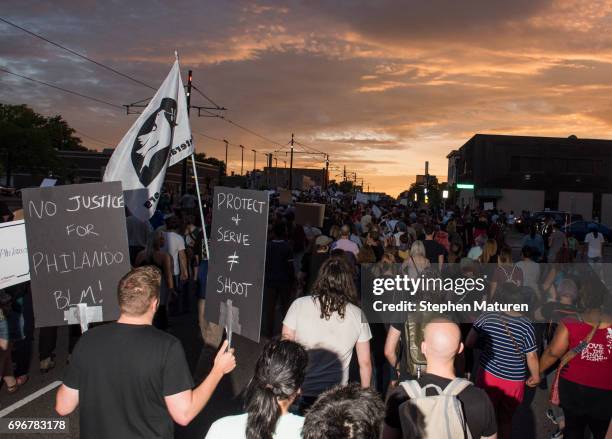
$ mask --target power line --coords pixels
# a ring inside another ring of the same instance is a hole
[[[321,154],[328,154],[322,151],[307,145],[306,145],[302,142],[296,141],[294,142],[305,148],[307,148]]]
[[[216,138],[212,136],[207,135],[199,132],[192,129],[192,133],[193,133],[208,139],[222,143],[224,143],[223,139]]]
[[[68,52],[80,58],[88,61],[100,67],[136,83],[151,89],[156,90],[153,86],[91,58],[53,41],[41,35],[24,28],[0,16],[1,21],[45,42]],[[57,86],[50,84],[8,71],[0,68],[4,72],[44,85],[91,100],[118,108],[124,109],[123,107],[95,98]],[[287,146],[273,140],[223,116],[212,112],[205,109],[201,109],[213,117],[217,117],[232,125],[261,139],[281,147],[281,149]],[[224,109],[197,87],[192,87],[205,99],[213,105],[219,110]],[[326,154],[315,148],[306,145],[300,142],[294,142],[303,147],[321,154]],[[146,99],[138,102],[139,103],[146,101]],[[220,141],[214,138],[210,140]]]
[[[200,90],[199,88],[194,85],[192,87],[203,97],[213,105],[219,110],[224,109],[224,108],[220,106],[214,101]]]
[[[92,141],[108,146],[113,146],[113,143],[101,140],[87,134],[86,134],[79,130],[73,128],[76,133],[81,137],[84,137]]]
[[[60,44],[50,40],[40,35],[26,29],[4,18],[0,17],[0,21],[19,29],[26,33],[59,48],[68,52],[78,57],[86,60],[95,64],[100,67],[119,75],[134,82],[154,90],[157,90],[150,85],[142,81],[130,76],[104,64],[77,52]]]
[[[93,97],[58,86],[42,81],[19,74],[10,71],[0,67],[0,71],[31,81],[38,84],[47,86],[58,90],[78,96],[93,101],[111,106],[116,108],[123,109],[123,107],[119,105],[115,104]]]

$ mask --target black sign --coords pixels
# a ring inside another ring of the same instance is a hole
[[[207,283],[206,320],[231,328],[229,331],[243,336],[259,343],[261,321],[269,204],[268,192],[217,187],[214,189],[209,268]]]
[[[119,315],[116,291],[119,279],[130,270],[123,195],[120,181],[40,188],[24,189],[22,193],[35,320],[36,327],[52,326],[79,323],[77,309],[79,304],[85,304],[88,322],[115,320]]]

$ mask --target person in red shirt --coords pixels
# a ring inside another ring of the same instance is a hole
[[[564,439],[583,438],[587,426],[595,439],[604,439],[612,418],[612,317],[609,302],[604,302],[605,296],[609,295],[597,281],[584,283],[581,291],[586,311],[580,314],[578,318],[565,318],[559,324],[552,341],[543,354],[540,361],[540,370],[544,371],[550,367],[568,351],[573,349],[576,354],[561,371],[559,382],[560,405],[564,412],[565,420]],[[594,326],[598,326],[589,341],[588,337]]]

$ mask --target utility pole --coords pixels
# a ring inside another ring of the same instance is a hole
[[[229,167],[228,164],[228,146],[229,142],[225,139],[223,139],[223,141],[225,144],[225,176],[229,175],[228,174]]]
[[[278,158],[276,157],[274,157],[275,165],[275,186],[278,187]]]
[[[187,191],[187,187],[188,159],[183,160],[182,169],[181,192],[183,196]],[[187,113],[189,117],[190,111],[190,105],[192,85],[192,70],[188,70],[188,74],[187,89],[186,93]]]
[[[250,150],[254,153],[254,159],[253,172],[255,172],[256,168],[256,157],[257,151],[254,149]]]
[[[289,182],[289,190],[293,190],[293,165],[294,145],[294,135],[292,132],[291,139],[291,152],[290,161]]]
[[[242,176],[243,175],[244,161],[244,147],[243,145],[239,145],[241,149],[241,171],[240,175]]]
[[[429,162],[425,160],[425,180],[424,199],[426,204],[428,203],[429,197],[429,193],[428,195],[429,189]]]
[[[344,165],[343,176],[344,181],[346,182],[347,178],[346,180],[346,165]]]
[[[326,163],[325,172],[325,189],[328,189],[329,181],[329,154],[326,154],[326,158],[325,163]]]

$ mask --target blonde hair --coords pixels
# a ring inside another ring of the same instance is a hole
[[[410,256],[414,258],[415,257],[419,256],[424,257],[426,257],[426,253],[425,248],[422,241],[418,240],[412,244],[412,245],[410,249]]]
[[[498,248],[497,241],[493,239],[488,239],[485,244],[483,250],[483,251],[480,257],[480,261],[483,263],[489,263],[491,259],[497,252]]]
[[[133,316],[140,316],[146,313],[153,301],[159,298],[161,279],[161,271],[155,266],[148,265],[133,269],[121,278],[118,287],[118,302],[121,313]]]

